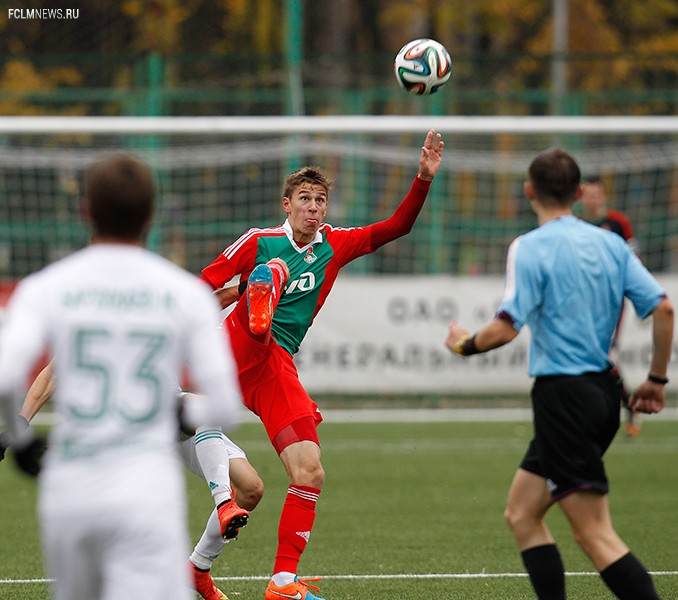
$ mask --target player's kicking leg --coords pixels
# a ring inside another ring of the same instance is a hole
[[[280,259],[273,259],[266,263],[259,264],[255,267],[248,278],[247,291],[247,304],[249,316],[249,327],[251,332],[256,335],[265,335],[270,329],[272,318],[283,288],[289,278],[289,271],[285,262]]]

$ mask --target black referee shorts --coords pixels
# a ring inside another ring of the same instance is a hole
[[[612,376],[607,371],[600,373],[588,373],[576,376],[545,376],[536,378],[531,392],[534,415],[534,437],[520,466],[524,469],[546,479],[553,498],[557,500],[574,491],[589,490],[604,494],[608,493],[608,482],[603,461],[603,455],[611,443],[619,427],[620,419],[620,397],[618,388]]]

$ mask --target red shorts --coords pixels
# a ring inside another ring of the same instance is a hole
[[[233,310],[225,320],[237,366],[239,378],[245,406],[259,417],[264,425],[269,438],[279,454],[286,446],[297,441],[308,440],[319,444],[315,427],[323,420],[316,404],[310,397],[299,380],[298,374],[291,355],[284,349],[269,335],[265,343],[255,338],[243,326]]]

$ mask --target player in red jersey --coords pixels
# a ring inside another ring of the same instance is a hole
[[[330,291],[340,269],[354,259],[373,252],[385,244],[409,233],[424,203],[431,183],[439,169],[444,145],[440,135],[431,129],[426,136],[419,160],[419,171],[407,195],[388,219],[362,227],[338,228],[325,223],[331,182],[318,167],[305,167],[289,175],[285,181],[282,203],[287,219],[282,226],[262,229],[251,229],[224,250],[202,273],[202,278],[216,290],[224,308],[238,299],[238,288],[223,288],[235,276],[240,275],[242,296],[226,320],[238,368],[244,404],[259,416],[289,476],[290,484],[279,521],[278,545],[272,577],[265,594],[265,600],[292,598],[299,600],[320,600],[308,590],[318,588],[297,579],[298,563],[309,539],[315,518],[316,503],[325,479],[320,457],[320,444],[316,428],[323,419],[318,408],[301,384],[292,358]]]
[[[630,246],[638,256],[638,248],[631,222],[625,213],[608,208],[606,191],[602,179],[597,176],[589,176],[582,185],[583,191],[580,201],[583,211],[579,217],[602,228],[619,234]],[[624,406],[627,412],[627,420],[624,432],[630,437],[637,437],[641,430],[641,416],[628,406],[629,393],[625,387],[617,364],[616,369],[619,376],[619,384]],[[612,342],[611,353],[616,347],[623,315],[623,310]]]
[[[583,194],[580,200],[583,211],[580,216],[585,220],[602,228],[615,232],[628,242],[634,251],[638,254],[637,244],[631,222],[625,213],[608,208],[606,191],[601,178],[597,176],[589,176],[583,184]]]

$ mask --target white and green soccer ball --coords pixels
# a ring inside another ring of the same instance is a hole
[[[397,81],[407,92],[418,95],[428,95],[436,92],[448,81],[451,75],[451,60],[449,54],[443,45],[433,39],[417,39],[406,44],[398,53],[395,58],[394,68]]]

